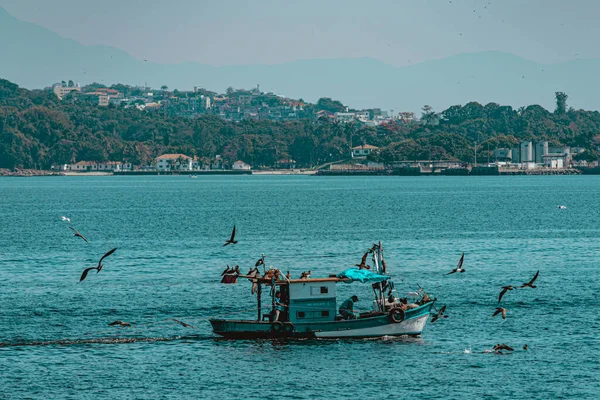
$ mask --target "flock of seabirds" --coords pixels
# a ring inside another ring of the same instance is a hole
[[[85,280],[91,270],[96,270],[96,273],[98,273],[102,270],[104,266],[102,262],[106,258],[113,254],[118,248],[113,248],[102,256],[98,262],[97,266],[84,269],[80,278],[79,283]],[[65,216],[60,216],[61,220],[66,222],[69,224],[69,228],[74,232],[73,236],[76,237],[81,238],[85,243],[89,243],[88,239],[83,235],[76,229],[71,225],[71,219]],[[118,320],[110,323],[107,325],[112,326],[131,327],[131,323]],[[176,319],[168,319],[186,328],[196,328],[190,324],[181,321]]]
[[[520,286],[509,285],[501,287],[498,299],[498,305],[509,291],[528,288],[536,289],[535,282],[539,275],[539,269],[530,281],[524,283]],[[236,283],[241,273],[238,264],[231,268],[228,264],[226,268],[221,274],[222,278],[221,283]],[[252,294],[256,293],[258,285],[257,283],[260,276],[259,266],[264,264],[264,254],[248,272],[246,276],[254,279],[251,291]],[[113,254],[118,248],[113,248],[102,256],[98,262],[97,266],[86,268],[82,273],[79,282],[85,280],[91,270],[95,269],[98,274],[103,268],[103,260]],[[289,270],[284,277],[280,270],[271,268],[265,271],[262,277],[277,280],[282,279],[291,280],[291,275]],[[360,264],[355,264],[360,270],[372,268],[367,263],[368,255],[374,251],[373,247],[363,254]],[[89,243],[86,237],[76,229],[72,227],[70,218],[62,215],[61,219],[69,223],[69,228],[74,232],[73,236],[78,237],[87,243]],[[465,255],[463,251],[457,266],[445,275],[466,272],[463,266]],[[441,318],[449,318],[445,313],[447,305],[443,305],[436,313],[432,314],[432,318],[431,322],[434,323]],[[225,243],[223,247],[237,244],[236,235],[236,226],[234,225],[230,238]],[[506,319],[508,310],[506,308],[498,306],[492,316],[494,317],[501,315],[502,319]],[[504,344],[497,344],[492,348],[496,352],[502,352],[502,350],[511,352],[515,349],[503,343]],[[131,327],[131,323],[118,320],[107,324],[111,326]],[[195,328],[194,326],[176,319],[169,319],[187,328]],[[310,270],[301,273],[300,279],[307,279],[312,275]],[[423,292],[423,296],[429,299],[429,297],[422,288],[419,289]],[[386,270],[385,260],[382,260],[383,271]],[[528,350],[528,345],[524,344],[523,350]],[[566,209],[566,206],[558,206],[562,209]]]

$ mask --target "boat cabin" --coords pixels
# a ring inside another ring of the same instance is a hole
[[[293,323],[312,322],[326,322],[335,320],[336,312],[336,281],[323,281],[318,279],[312,280],[308,279],[303,281],[293,281],[286,285],[289,293],[289,302],[285,302],[289,305],[289,311],[288,320]]]

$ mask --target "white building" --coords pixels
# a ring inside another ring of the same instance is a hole
[[[524,141],[520,143],[520,162],[523,163],[532,162],[534,161],[533,156],[533,149],[532,142],[528,141]]]
[[[363,157],[367,156],[373,152],[373,151],[378,150],[378,147],[366,144],[365,145],[357,146],[352,148],[352,157]]]
[[[71,87],[63,86],[59,84],[54,86],[53,89],[54,94],[58,97],[59,100],[61,100],[68,94],[73,91],[81,92],[81,88],[77,86],[73,87]]]
[[[368,111],[360,111],[356,113],[355,114],[355,118],[363,122],[370,120],[370,115]]]
[[[155,169],[159,171],[193,171],[193,159],[190,157],[183,154],[165,154],[156,158],[154,164]]]
[[[337,122],[342,123],[347,123],[351,122],[355,119],[356,115],[355,113],[349,112],[336,112],[335,115]]]
[[[206,109],[210,109],[211,107],[211,101],[210,97],[202,95],[200,99],[200,102],[201,108]]]
[[[74,164],[70,164],[65,167],[67,167],[69,171],[80,172],[85,172],[98,171],[98,165],[96,162],[88,161],[80,161]]]
[[[564,154],[548,154],[543,157],[545,166],[549,168],[556,169],[564,168],[566,165],[566,159],[568,156]]]
[[[237,161],[233,163],[233,170],[250,170],[251,168],[252,167],[248,164],[240,160]]]

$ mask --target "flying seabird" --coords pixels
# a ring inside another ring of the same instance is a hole
[[[71,219],[65,216],[62,216],[60,217],[62,221],[65,221],[69,223],[70,225]]]
[[[518,288],[524,288],[526,287],[534,288],[538,287],[534,285],[535,280],[538,278],[539,274],[539,269],[534,276],[529,282],[525,283],[521,286]]]
[[[371,250],[368,250],[362,257],[361,262],[360,264],[356,264],[354,265],[360,268],[358,269],[370,269],[370,266],[366,265],[366,261],[369,253],[370,253]]]
[[[444,314],[446,307],[446,305],[445,305],[441,307],[437,314],[433,314],[432,318],[431,323],[434,323],[437,319],[442,318],[448,318],[448,316]]]
[[[526,350],[524,351],[528,350],[528,346],[526,343],[523,347],[523,350]]]
[[[190,327],[193,329],[195,329],[195,327],[190,324],[188,324],[179,320],[175,319],[169,319],[187,328]]]
[[[446,275],[451,274],[458,272],[465,272],[465,268],[464,270],[462,267],[464,260],[464,252],[463,252],[461,257],[456,268],[451,271]]]
[[[558,209],[567,209],[567,206],[562,205],[558,205]]]
[[[89,271],[93,269],[97,269],[98,274],[103,267],[102,260],[114,253],[117,249],[116,247],[108,252],[104,255],[102,257],[99,261],[97,267],[91,267],[84,270],[81,276],[80,281],[80,282],[84,280],[86,277]]]
[[[501,313],[502,317],[502,319],[506,319],[506,315],[507,311],[505,308],[501,307],[497,307],[496,310],[492,316],[494,317]]]
[[[510,286],[503,286],[502,289],[504,289],[500,292],[498,301],[499,303],[507,291],[515,289],[513,288],[515,287],[508,285]]]
[[[131,324],[126,322],[124,322],[120,320],[117,320],[108,324],[110,326],[114,326],[118,325],[122,327],[131,327]]]
[[[71,226],[68,227],[75,232],[73,236],[82,238],[86,243],[89,243],[87,239],[74,228]]]
[[[231,244],[235,244],[239,243],[235,240],[236,226],[234,225],[231,235],[230,239],[226,241],[226,242],[223,246],[223,247],[228,245]]]

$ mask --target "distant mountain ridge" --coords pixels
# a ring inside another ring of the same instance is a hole
[[[194,85],[223,93],[227,87],[250,88],[260,84],[262,90],[314,102],[320,97],[331,97],[355,108],[379,108],[398,111],[419,111],[424,104],[429,104],[439,111],[451,105],[477,101],[482,103],[493,102],[515,106],[539,104],[549,109],[554,108],[554,92],[563,91],[570,95],[569,105],[577,108],[600,109],[600,81],[595,77],[600,68],[600,59],[581,59],[556,64],[544,65],[510,54],[492,51],[463,54],[404,67],[395,67],[370,58],[300,60],[276,65],[236,65],[216,67],[202,64],[188,63],[169,65],[146,62],[137,59],[122,50],[107,46],[86,46],[37,25],[17,20],[0,7],[0,76],[27,88],[42,88],[69,78],[84,85],[95,81],[108,84],[123,83],[134,85],[147,84],[155,89],[166,84],[171,89],[190,90]]]

